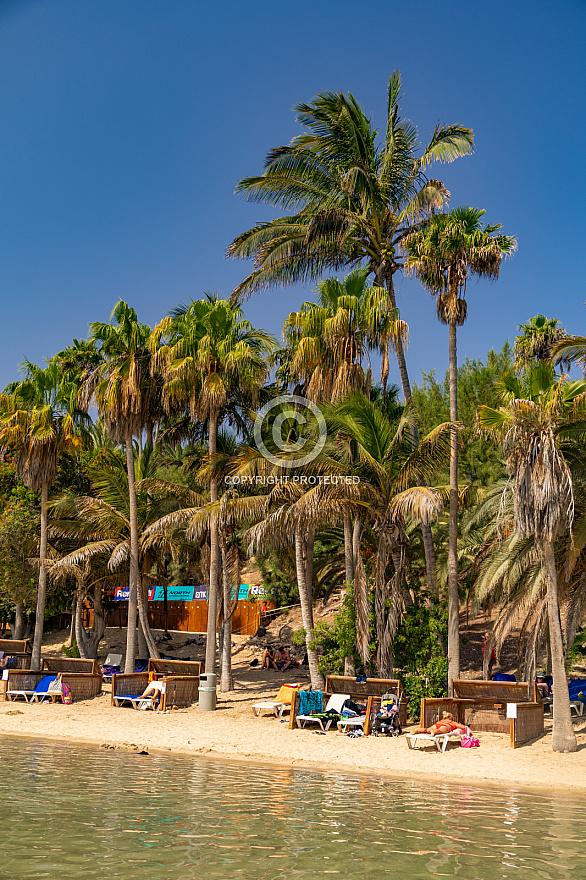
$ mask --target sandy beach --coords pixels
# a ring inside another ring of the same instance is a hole
[[[283,682],[308,682],[305,670],[290,670],[284,675],[248,665],[255,651],[242,642],[235,652],[235,690],[228,695],[220,695],[216,712],[201,712],[197,706],[160,713],[111,707],[110,685],[105,684],[102,696],[68,705],[0,701],[0,734],[49,739],[122,749],[168,752],[193,756],[225,757],[232,760],[269,763],[283,767],[309,767],[320,770],[363,773],[401,777],[495,785],[511,788],[553,789],[575,793],[586,790],[586,717],[574,720],[579,750],[573,754],[558,754],[551,751],[551,720],[546,718],[546,732],[542,738],[514,749],[510,748],[508,735],[479,733],[480,749],[463,749],[454,743],[442,754],[431,748],[409,750],[404,736],[398,738],[376,737],[349,738],[331,730],[325,735],[317,734],[313,728],[288,730],[288,725],[270,713],[255,718],[251,706],[260,699],[274,697]],[[47,654],[60,655],[54,644],[44,648]]]

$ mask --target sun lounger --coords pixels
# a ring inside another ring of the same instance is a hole
[[[258,718],[262,710],[268,710],[273,711],[276,717],[281,717],[285,707],[285,703],[270,700],[266,700],[252,705],[253,712]]]
[[[347,732],[348,728],[355,729],[364,728],[366,718],[366,714],[362,715],[350,716],[344,717],[343,715],[337,723],[338,730],[343,733]]]
[[[435,745],[438,751],[445,752],[449,740],[460,741],[463,731],[454,731],[450,733],[442,733],[434,735],[424,733],[410,734],[406,734],[407,744],[410,749],[414,749],[418,741],[424,745],[431,743]]]
[[[155,705],[159,701],[152,697],[144,697],[141,695],[127,695],[123,696],[117,696],[113,698],[114,703],[118,708],[126,703],[131,705],[135,709],[155,709]]]
[[[112,680],[112,675],[121,672],[121,668],[122,654],[113,654],[111,653],[107,655],[104,663],[101,668],[103,680],[107,682]]]
[[[33,690],[11,690],[7,692],[7,696],[11,699],[16,699],[22,696],[26,702],[34,702],[46,697],[56,698],[60,694],[57,692],[49,692],[48,687],[50,683],[56,680],[57,674],[43,676]]]
[[[252,709],[254,714],[259,717],[262,710],[273,710],[276,717],[281,717],[286,706],[291,704],[292,696],[293,692],[299,689],[300,684],[289,684],[282,686],[276,696],[275,700],[265,700],[252,705]]]
[[[323,713],[299,715],[295,719],[298,727],[303,728],[309,723],[318,723],[324,732],[328,730],[334,721],[338,721],[338,717],[333,715],[329,718],[322,717],[329,712],[333,712],[339,715],[345,702],[349,699],[349,695],[341,694],[335,694],[330,697]]]

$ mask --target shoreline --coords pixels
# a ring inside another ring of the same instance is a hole
[[[109,694],[71,705],[0,702],[0,735],[131,752],[142,750],[162,756],[199,758],[331,774],[335,773],[421,782],[446,783],[573,797],[586,793],[586,733],[577,728],[579,750],[571,755],[552,752],[550,734],[516,749],[510,749],[508,738],[499,734],[481,733],[481,748],[470,750],[454,745],[442,753],[429,749],[408,749],[404,736],[396,738],[374,737],[351,739],[331,731],[319,737],[312,728],[290,730],[271,714],[255,718],[250,709],[251,697],[236,694],[232,700],[219,700],[217,712],[200,712],[196,706],[163,714],[111,707]]]

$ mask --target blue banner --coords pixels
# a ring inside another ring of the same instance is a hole
[[[207,599],[207,592],[205,587],[183,586],[174,586],[167,587],[167,597],[168,601],[193,601],[195,592],[201,593],[202,590],[204,595],[198,595],[197,598]],[[164,601],[165,588],[162,586],[154,586],[148,588],[148,599],[151,601]],[[116,601],[128,601],[129,596],[129,592],[128,588],[116,588],[113,598]]]

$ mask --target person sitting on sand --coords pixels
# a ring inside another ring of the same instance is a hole
[[[268,669],[272,668],[277,669],[277,666],[275,660],[275,656],[272,648],[270,646],[265,649],[263,655],[261,669]]]
[[[415,734],[424,733],[434,736],[438,734],[443,734],[450,733],[457,731],[467,732],[470,729],[466,726],[454,721],[451,713],[447,712],[442,712],[442,719],[433,724],[428,728],[422,728],[415,731]]]
[[[283,672],[292,665],[292,661],[288,650],[284,646],[280,646],[275,656],[276,668]]]

